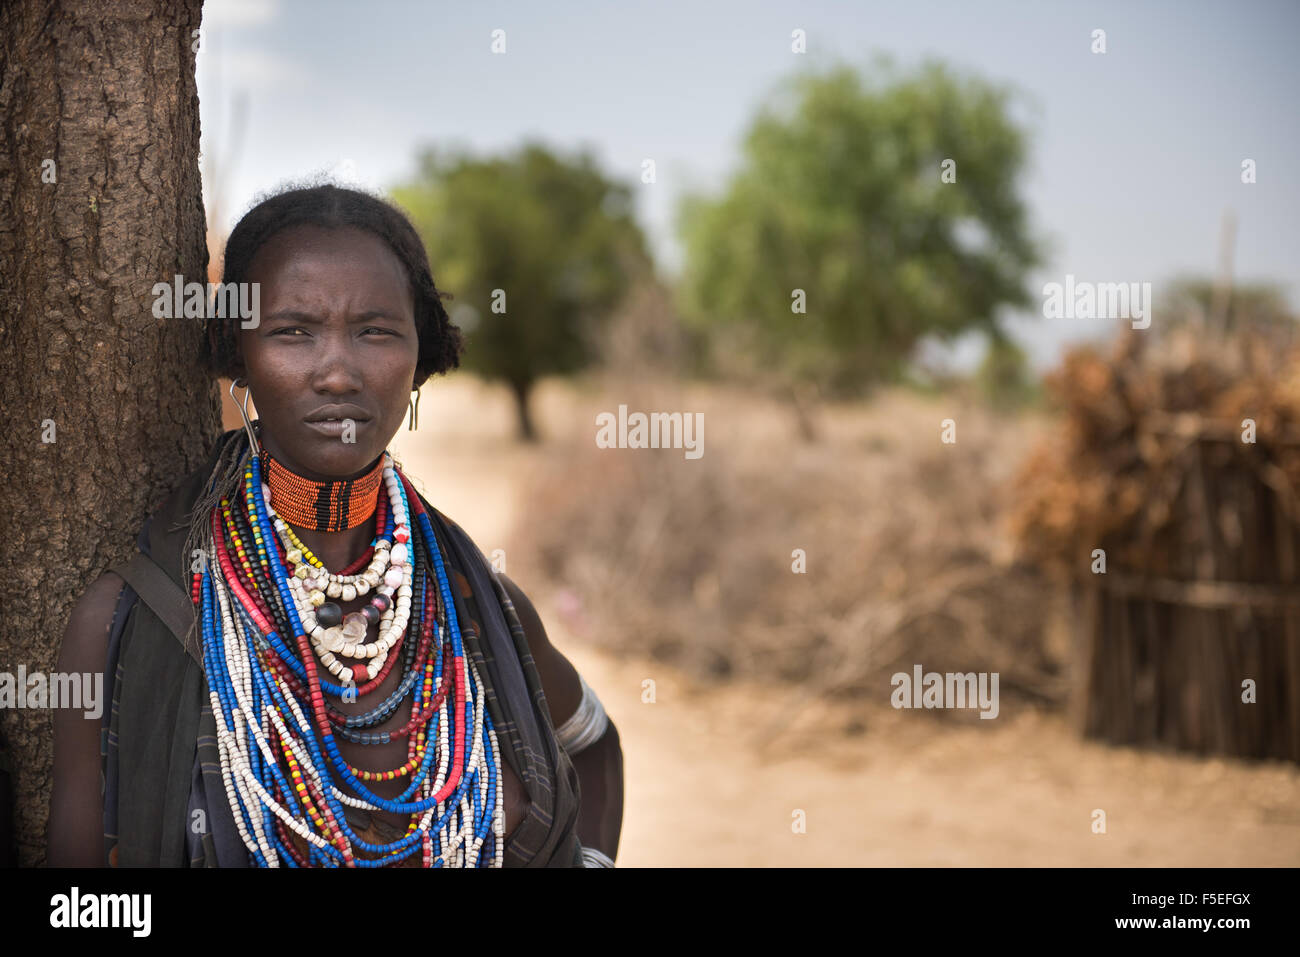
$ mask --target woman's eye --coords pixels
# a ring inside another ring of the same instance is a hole
[[[293,336],[298,333],[305,335],[309,334],[305,328],[301,327],[284,327],[270,332],[270,335],[277,336],[281,335],[288,336]],[[382,327],[368,327],[363,330],[363,334],[370,333],[377,333],[384,336],[390,336],[397,335],[393,331]]]

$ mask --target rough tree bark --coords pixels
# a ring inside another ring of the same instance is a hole
[[[52,0],[8,0],[0,6],[0,399],[6,437],[0,490],[0,579],[6,583],[0,617],[0,672],[52,672],[70,610],[86,586],[109,565],[130,556],[142,519],[185,474],[199,465],[220,424],[216,388],[196,366],[197,320],[153,318],[153,284],[181,274],[186,281],[206,281],[205,221],[198,164],[200,125],[194,66],[202,0],[117,0],[109,5]],[[0,731],[17,764],[15,828],[21,865],[42,862],[52,755],[50,710],[0,709]]]

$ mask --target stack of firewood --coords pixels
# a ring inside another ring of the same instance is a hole
[[[1191,323],[1159,337],[1128,330],[1106,356],[1091,348],[1074,350],[1047,383],[1065,411],[1061,430],[1029,456],[1015,483],[1018,502],[1011,521],[1021,558],[1065,573],[1076,605],[1077,713],[1085,733],[1115,742],[1159,744],[1200,752],[1300,760],[1300,403],[1300,348],[1257,329],[1219,336]]]

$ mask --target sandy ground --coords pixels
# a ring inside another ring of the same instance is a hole
[[[997,721],[944,722],[925,712],[892,710],[887,704],[831,707],[817,702],[799,711],[793,725],[773,728],[773,719],[798,693],[738,683],[705,692],[687,676],[652,661],[621,659],[576,641],[564,628],[551,596],[540,585],[517,579],[535,602],[553,640],[597,690],[621,734],[625,759],[625,808],[618,866],[912,865],[1001,866],[1300,866],[1300,768],[1285,763],[1210,759],[1105,746],[1078,738],[1063,715],[1005,708]],[[464,526],[485,553],[513,547],[512,523],[521,508],[519,480],[535,453],[511,441],[511,410],[506,394],[461,374],[425,386],[419,433],[400,432],[393,449],[434,505]],[[554,386],[538,394],[538,421],[585,427],[567,416],[564,391]],[[852,720],[864,729],[859,734],[823,733]],[[1092,832],[1096,809],[1106,812],[1106,833]],[[654,681],[654,702],[642,701],[645,679]]]

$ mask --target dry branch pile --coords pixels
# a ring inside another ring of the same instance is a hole
[[[974,413],[958,416],[963,430],[956,445],[939,443],[941,413],[915,409],[916,424],[893,422],[893,438],[871,430],[879,415],[864,405],[859,415],[868,434],[808,446],[793,440],[787,430],[745,432],[730,415],[760,417],[765,413],[740,402],[731,412],[710,412],[707,453],[691,462],[676,450],[602,450],[589,446],[552,451],[554,461],[534,477],[519,537],[535,551],[521,559],[578,608],[568,623],[581,637],[612,650],[650,654],[705,680],[740,676],[802,684],[810,695],[862,696],[888,703],[891,675],[920,663],[928,671],[998,671],[1004,704],[1019,697],[1058,702],[1064,697],[1059,658],[1047,650],[1043,625],[1046,592],[1039,574],[999,563],[996,524],[1005,506],[996,475],[1019,451],[1025,436],[1013,427],[997,428]],[[806,573],[795,574],[796,548],[806,556]]]
[[[1189,324],[1159,338],[1128,330],[1107,357],[1090,348],[1074,350],[1047,384],[1065,408],[1065,422],[1055,438],[1031,454],[1017,480],[1018,505],[1010,520],[1023,557],[1068,573],[1078,603],[1079,713],[1085,732],[1117,742],[1166,744],[1191,750],[1300,760],[1300,460],[1300,348],[1255,330],[1223,337]],[[1105,551],[1106,574],[1092,573],[1094,548]],[[1256,682],[1256,704],[1242,702],[1243,680]]]

